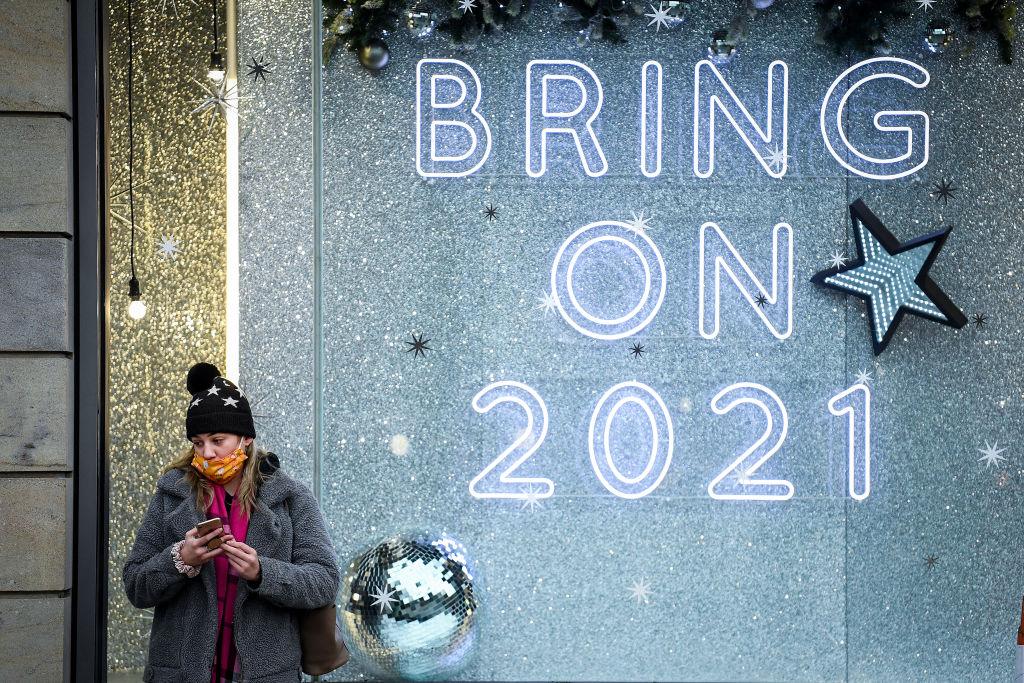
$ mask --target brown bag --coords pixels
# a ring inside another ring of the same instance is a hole
[[[303,672],[310,675],[323,675],[340,668],[349,660],[349,653],[343,640],[340,626],[336,618],[336,608],[333,603],[319,608],[307,610],[298,610],[301,650],[301,667]]]
[[[296,610],[298,619],[301,654],[301,667],[303,672],[309,675],[322,675],[338,669],[349,661],[349,653],[342,637],[341,628],[337,621],[336,607],[333,603],[319,608],[304,610]],[[290,507],[286,499],[285,505],[290,517]]]

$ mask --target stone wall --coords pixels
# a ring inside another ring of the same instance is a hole
[[[71,596],[71,501],[73,488],[72,311],[73,228],[70,171],[72,140],[70,69],[70,3],[65,0],[4,0],[0,5],[0,298],[0,485],[0,681],[68,681],[68,632]]]

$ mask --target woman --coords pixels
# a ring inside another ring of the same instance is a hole
[[[155,607],[144,681],[219,683],[227,681],[292,682],[300,680],[300,645],[296,611],[332,604],[339,588],[339,571],[319,506],[307,488],[280,471],[277,456],[255,448],[252,415],[246,396],[211,364],[199,363],[188,372],[187,385],[192,398],[186,412],[186,433],[192,445],[164,469],[122,573],[130,603],[141,608]],[[219,516],[224,526],[202,536],[196,532],[199,522]]]

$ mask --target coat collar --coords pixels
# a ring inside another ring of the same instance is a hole
[[[270,474],[264,474],[264,480],[257,493],[257,508],[261,503],[268,508],[293,495],[297,485],[295,481],[278,468]],[[194,492],[184,476],[185,471],[177,469],[173,469],[161,476],[157,483],[158,489],[179,498],[189,498],[194,496]]]

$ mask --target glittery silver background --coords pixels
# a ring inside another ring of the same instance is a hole
[[[110,306],[108,324],[109,532],[107,660],[109,671],[141,669],[145,660],[153,610],[140,610],[129,604],[122,583],[122,568],[154,489],[159,470],[185,446],[184,417],[189,398],[184,383],[191,363],[206,359],[222,366],[225,355],[225,163],[224,124],[218,119],[210,130],[206,117],[190,113],[205,94],[194,79],[204,79],[209,51],[209,14],[195,3],[178,0],[176,16],[171,2],[134,2],[134,70],[133,87],[135,153],[136,267],[148,313],[136,322],[127,316],[130,236],[128,213],[127,1],[109,2],[110,132],[111,215],[108,224]],[[162,240],[173,239],[179,250],[172,256],[159,253]]]
[[[392,64],[374,75],[341,50],[323,71],[323,174],[311,175],[310,9],[307,3],[242,2],[239,56],[267,55],[275,70],[268,82],[248,86],[261,99],[242,115],[242,378],[251,394],[264,395],[286,466],[305,478],[313,471],[312,392],[322,386],[323,504],[341,561],[387,535],[412,528],[447,530],[466,545],[481,571],[481,638],[466,678],[512,680],[1002,680],[1011,674],[1021,586],[1017,504],[1021,491],[1020,259],[1018,240],[1021,114],[1022,68],[998,64],[990,37],[946,55],[923,53],[921,35],[930,16],[919,10],[891,39],[897,54],[926,66],[933,79],[923,92],[881,83],[852,100],[851,137],[886,145],[869,126],[878,108],[920,108],[932,116],[931,161],[908,180],[870,181],[848,176],[825,150],[816,122],[823,93],[850,60],[813,45],[814,19],[808,2],[781,3],[756,19],[727,77],[761,118],[767,64],[776,57],[790,64],[790,169],[784,180],[769,179],[731,133],[719,135],[716,175],[701,181],[691,171],[693,66],[732,8],[704,3],[680,30],[656,34],[635,21],[626,46],[576,46],[572,32],[553,23],[547,6],[536,9],[529,27],[462,54],[439,37],[415,44],[401,32],[389,36]],[[641,210],[654,217],[649,234],[665,256],[669,291],[656,321],[635,338],[616,342],[592,341],[538,308],[558,245],[576,228],[599,219],[627,220]],[[872,358],[863,303],[808,283],[835,249],[856,256],[846,206],[860,196],[902,241],[951,223],[956,226],[931,275],[969,316],[984,312],[990,324],[956,330],[908,316],[884,356]],[[580,59],[595,69],[606,89],[599,133],[612,170],[600,179],[586,178],[569,162],[534,180],[523,173],[523,69],[534,58]],[[590,413],[604,390],[629,378],[648,383],[666,399],[675,426],[676,450],[668,475],[653,494],[633,502],[608,495],[590,468],[585,444]],[[414,166],[415,64],[421,56],[462,58],[477,70],[495,143],[488,164],[470,179],[422,180]],[[769,271],[770,227],[782,219],[795,226],[797,275],[794,336],[777,342],[733,289],[725,288],[721,338],[709,342],[697,334],[697,229],[705,220],[717,220],[760,277]],[[790,436],[760,474],[794,482],[794,500],[762,503],[710,500],[706,484],[764,429],[754,410],[714,415],[708,402],[723,386],[741,380],[762,382],[780,394],[790,413]],[[543,396],[550,413],[548,438],[516,474],[552,478],[557,492],[538,509],[515,502],[470,498],[467,485],[522,429],[519,412],[500,408],[481,416],[470,407],[474,393],[499,378],[526,382]],[[869,371],[874,395],[873,494],[862,504],[844,498],[845,422],[828,414],[825,401]],[[637,169],[639,69],[650,58],[665,66],[665,172],[648,180]],[[977,459],[988,441],[1007,447],[1004,466],[989,469]],[[323,241],[313,244],[312,212],[317,182],[323,188]],[[944,178],[959,189],[946,206],[928,194]],[[425,358],[405,352],[414,332],[431,340]],[[311,290],[315,248],[323,253],[322,289]],[[311,350],[319,343],[324,359],[322,376],[312,377]],[[409,452],[397,456],[388,445],[396,434],[408,437]],[[636,581],[650,586],[649,599],[636,601],[630,590]],[[323,325],[311,328],[315,296],[323,308]],[[496,222],[481,213],[488,202],[500,209]],[[645,344],[644,357],[629,356],[632,341]],[[333,681],[365,675],[348,666]]]

